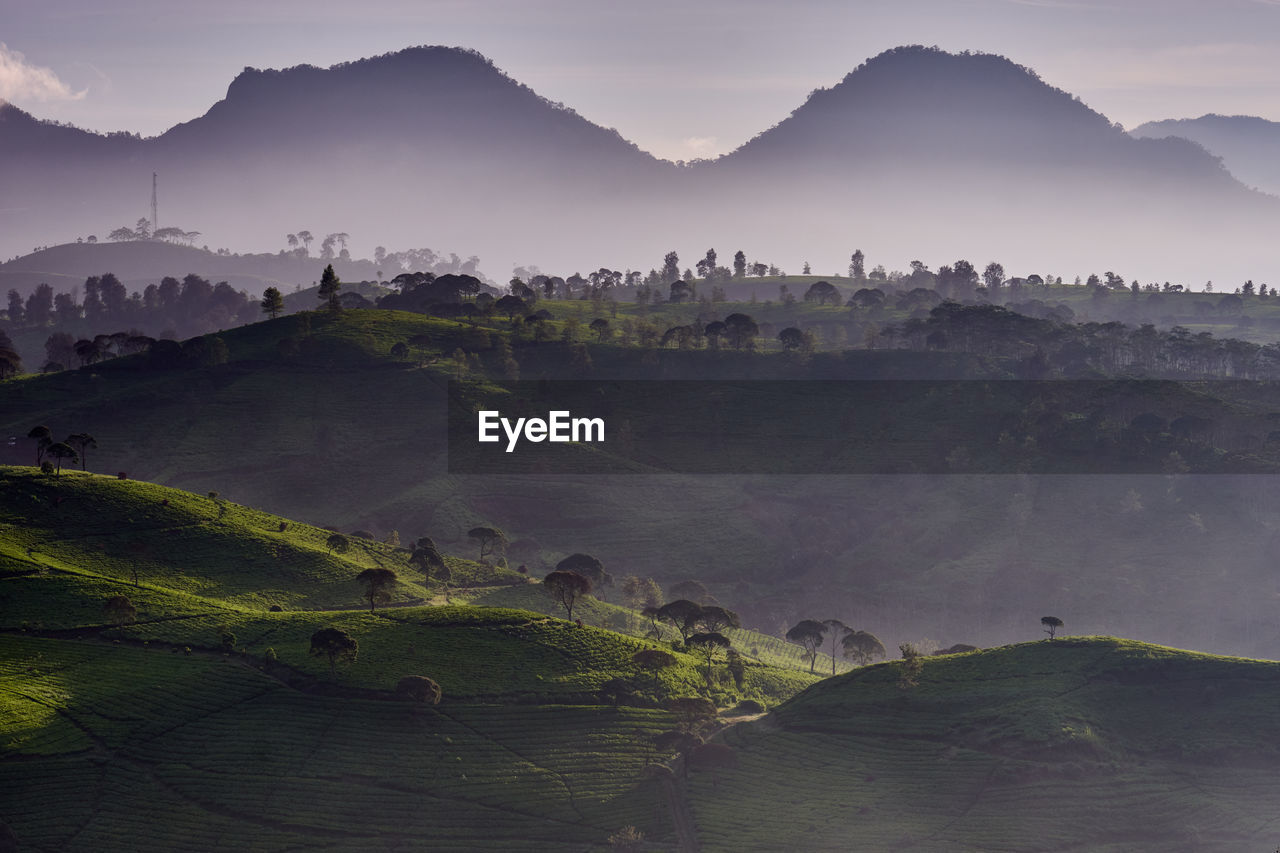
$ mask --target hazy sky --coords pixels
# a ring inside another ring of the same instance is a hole
[[[785,4],[770,0],[377,0],[337,3],[324,0],[0,0],[0,95],[37,115],[100,130],[130,130],[149,136],[206,111],[243,67],[276,68],[305,63],[324,66],[424,43],[476,48],[516,79],[660,156],[678,160],[724,153],[785,117],[815,87],[832,85],[866,58],[896,45],[914,43],[998,53],[1037,70],[1046,81],[1080,96],[1087,104],[1129,127],[1150,119],[1190,117],[1209,112],[1253,114],[1280,121],[1280,0],[793,0]]]

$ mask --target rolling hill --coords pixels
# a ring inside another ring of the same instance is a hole
[[[695,775],[688,794],[704,851],[765,850],[801,845],[805,850],[1100,851],[1230,851],[1268,848],[1276,843],[1275,798],[1280,791],[1273,706],[1280,697],[1280,663],[1215,657],[1104,637],[1073,637],[926,659],[915,687],[901,687],[902,663],[883,663],[824,681],[780,707],[766,719],[730,728],[721,739],[736,751],[737,768]]]

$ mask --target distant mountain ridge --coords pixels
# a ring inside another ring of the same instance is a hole
[[[1206,114],[1198,118],[1147,122],[1130,131],[1132,136],[1142,138],[1181,137],[1199,144],[1213,154],[1222,157],[1225,166],[1244,183],[1268,193],[1280,195],[1280,123],[1254,116]]]
[[[1026,274],[1030,265],[1085,272],[1122,267],[1148,279],[1257,278],[1268,223],[1280,223],[1280,201],[1248,190],[1198,145],[1180,140],[1135,139],[1074,98],[1003,57],[908,46],[869,59],[833,87],[815,91],[791,116],[720,159],[683,167],[652,157],[632,143],[520,84],[473,50],[423,46],[323,69],[305,65],[278,71],[245,69],[205,114],[151,139],[98,135],[37,120],[13,106],[0,107],[0,183],[8,200],[0,214],[5,253],[133,222],[148,211],[151,172],[160,172],[162,220],[200,229],[218,244],[254,249],[274,245],[300,224],[386,245],[447,245],[500,271],[507,263],[570,269],[650,263],[684,241],[767,256],[812,259],[841,269],[858,246],[894,265],[927,254],[934,265],[972,254],[995,256]],[[1224,239],[1169,263],[1168,245],[1221,231]],[[1008,214],[1034,200],[1037,217]]]

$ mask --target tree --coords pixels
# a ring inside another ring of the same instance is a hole
[[[722,634],[714,632],[694,633],[686,641],[686,645],[704,655],[706,666],[705,674],[708,686],[712,685],[712,668],[716,652],[722,649],[726,650],[730,648],[732,642]]]
[[[36,465],[38,468],[48,449],[52,444],[52,434],[50,428],[42,425],[34,428],[29,432],[27,437],[36,440]]]
[[[434,569],[437,573],[445,568],[444,560],[433,540],[427,536],[417,540],[408,561],[410,565],[418,566],[429,580]]]
[[[716,707],[711,701],[700,697],[680,697],[669,700],[666,704],[666,708],[677,718],[681,731],[691,733],[699,724],[716,716]]]
[[[104,614],[115,624],[124,624],[133,622],[136,617],[137,610],[128,597],[123,595],[116,595],[108,598],[103,606]]]
[[[260,304],[262,312],[268,315],[270,319],[276,319],[285,308],[283,298],[279,290],[274,287],[269,287],[264,290],[262,299]]]
[[[806,302],[816,302],[820,305],[832,304],[839,305],[841,301],[840,291],[828,282],[823,280],[814,283],[807,289],[803,297]]]
[[[681,278],[679,264],[679,259],[676,252],[672,251],[666,254],[664,258],[663,266],[661,271],[662,281],[669,283]]]
[[[805,346],[807,339],[805,333],[799,329],[794,327],[788,327],[779,332],[777,338],[782,344],[785,351],[790,352],[800,349]]]
[[[49,446],[45,452],[46,455],[57,460],[57,475],[60,475],[63,460],[71,460],[72,464],[79,461],[79,457],[75,450],[67,444],[62,442],[58,442]]]
[[[556,570],[550,573],[544,578],[543,585],[549,595],[566,609],[568,619],[573,620],[573,608],[578,600],[591,592],[592,586],[589,580],[576,572]]]
[[[852,629],[837,619],[829,619],[822,622],[830,635],[832,666],[832,675],[836,675],[836,649],[837,643],[842,642],[844,638],[852,633]]]
[[[75,448],[79,452],[82,470],[85,470],[87,466],[87,455],[85,451],[90,448],[97,449],[98,445],[95,438],[91,435],[87,433],[69,435],[65,442]]]
[[[312,635],[310,645],[309,654],[318,657],[327,657],[331,667],[331,674],[336,676],[336,662],[340,659],[353,663],[357,658],[358,650],[358,642],[347,633],[338,628],[328,627],[319,630]]]
[[[477,527],[468,531],[468,537],[479,542],[479,560],[483,563],[486,556],[497,552],[504,547],[507,541],[505,534],[499,528]]]
[[[391,591],[398,581],[398,576],[393,570],[384,568],[370,568],[358,573],[356,580],[366,586],[364,597],[369,601],[371,613],[375,610],[375,603],[390,601]]]
[[[655,688],[657,685],[659,672],[677,665],[679,660],[673,655],[660,649],[643,649],[633,654],[631,660],[639,669],[650,674]]]
[[[866,665],[875,657],[883,657],[887,654],[885,648],[879,639],[869,632],[859,630],[855,630],[843,637],[842,642],[844,656],[855,661],[859,665]]]
[[[730,628],[741,628],[740,615],[731,610],[715,605],[703,606],[696,621],[706,632],[715,633],[720,633]]]
[[[673,584],[668,590],[669,597],[674,600],[682,598],[701,603],[706,600],[709,594],[705,586],[699,581],[690,579]]]
[[[867,278],[865,271],[865,257],[862,251],[858,249],[851,255],[851,259],[849,267],[849,276],[858,284],[865,282]]]
[[[815,670],[817,649],[823,644],[826,628],[823,623],[815,620],[803,620],[788,631],[785,636],[787,640],[800,645],[806,649],[806,654],[811,664],[811,673]]]
[[[736,349],[741,349],[746,346],[749,350],[753,345],[754,340],[759,333],[759,327],[749,315],[739,313],[729,314],[724,321],[726,331],[731,345]]]
[[[1057,630],[1064,627],[1064,623],[1060,618],[1053,616],[1045,616],[1040,619],[1040,623],[1044,626],[1044,632],[1048,634],[1050,640],[1055,638]]]
[[[984,284],[989,290],[994,292],[1004,283],[1005,271],[1002,265],[993,261],[987,265],[982,276]]]
[[[573,571],[588,579],[596,587],[612,584],[612,578],[604,568],[600,560],[589,554],[575,553],[559,561],[555,567],[556,571]]]
[[[670,623],[681,635],[682,642],[687,642],[690,635],[696,631],[697,621],[703,611],[701,605],[686,599],[678,599],[658,608],[657,619]]]
[[[920,675],[923,669],[923,655],[912,643],[903,643],[899,647],[902,658],[898,684],[899,689],[906,690],[918,686]]]
[[[735,253],[733,263],[733,274],[734,278],[741,279],[746,277],[747,262],[745,254],[741,249]]]
[[[604,318],[595,318],[589,325],[590,329],[597,334],[598,342],[602,342],[608,337],[611,332],[610,322]]]
[[[328,264],[323,272],[317,293],[319,299],[327,301],[327,306],[330,311],[340,311],[341,307],[339,296],[341,284],[333,269],[332,264]]]
[[[326,539],[326,543],[329,553],[336,552],[340,554],[345,554],[349,550],[350,544],[348,538],[339,533],[334,533]]]
[[[438,705],[442,698],[442,691],[440,685],[431,678],[424,676],[407,676],[400,679],[397,684],[395,690],[396,695],[404,699],[420,704]]]

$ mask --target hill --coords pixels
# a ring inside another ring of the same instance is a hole
[[[1280,123],[1253,116],[1208,114],[1194,119],[1173,119],[1148,122],[1131,129],[1130,134],[1135,137],[1146,138],[1181,137],[1195,142],[1222,159],[1225,166],[1245,184],[1274,195],[1280,194],[1280,168],[1277,164],[1277,153],[1280,149]]]
[[[1065,416],[1078,451],[1100,441],[1145,452],[1149,474],[1073,476],[1016,474],[786,475],[579,474],[542,477],[518,473],[462,474],[448,470],[445,385],[460,369],[454,353],[468,351],[466,374],[502,375],[498,330],[400,312],[354,311],[290,316],[222,333],[228,364],[153,371],[139,355],[84,369],[0,383],[0,436],[15,436],[0,447],[0,459],[12,465],[34,462],[34,444],[21,436],[42,422],[61,435],[86,431],[98,438],[88,467],[207,493],[316,524],[411,538],[429,535],[449,551],[474,554],[466,531],[486,523],[508,531],[510,560],[543,574],[574,551],[598,555],[615,576],[655,576],[664,586],[695,578],[757,630],[778,636],[803,618],[840,618],[894,642],[1000,644],[1026,636],[1028,613],[1059,611],[1077,631],[1131,634],[1212,651],[1271,656],[1280,654],[1280,637],[1268,615],[1270,574],[1277,552],[1274,478],[1230,473],[1263,470],[1275,449],[1265,439],[1278,406],[1266,383],[1147,386],[1146,396],[1127,398],[1124,382]],[[787,354],[635,347],[612,342],[586,344],[598,379],[787,378],[797,374]],[[945,358],[946,353],[855,351],[813,357],[817,378],[927,378],[931,376],[1008,378],[997,360]],[[1001,453],[1013,435],[1046,436],[1002,396],[998,407],[975,413],[970,460]],[[512,351],[525,378],[576,376],[570,344],[516,337]],[[1145,411],[1168,424],[1187,414],[1209,419],[1218,445],[1239,448],[1227,455],[1166,433],[1134,440],[1126,425]],[[776,462],[788,438],[755,434],[756,453]],[[1213,475],[1164,474],[1172,450]],[[945,394],[919,410],[929,424],[952,419]],[[903,437],[934,459],[937,444],[916,428]],[[393,345],[421,335],[428,343],[400,359],[389,354]],[[790,393],[782,384],[768,411],[780,413]]]
[[[369,850],[428,844],[434,849],[581,850],[632,824],[660,843],[672,834],[663,792],[640,771],[666,754],[655,751],[654,737],[675,723],[661,702],[707,689],[699,658],[677,651],[671,667],[651,674],[639,671],[631,656],[654,643],[513,608],[422,605],[451,593],[407,562],[408,551],[355,536],[346,552],[329,547],[328,532],[227,502],[150,484],[67,471],[57,477],[0,467],[0,740],[5,749],[0,818],[22,845],[36,849],[153,851],[200,848]],[[518,573],[449,556],[453,594],[465,597],[529,582]],[[747,663],[742,694],[773,704],[816,680],[804,673]],[[389,603],[372,612],[360,601],[359,570],[393,567],[400,577]],[[331,663],[311,653],[311,638],[321,627],[343,630],[359,644],[353,659]],[[443,689],[441,704],[413,705],[394,690],[407,675],[428,675]],[[124,609],[105,606],[121,595],[129,600]],[[733,702],[734,682],[716,688]]]
[[[1273,705],[1280,697],[1280,663],[1202,655],[1106,637],[1075,637],[926,659],[916,687],[901,687],[902,663],[884,663],[821,682],[756,723],[737,725],[721,738],[736,751],[737,768],[695,775],[688,791],[703,850],[777,849],[798,844],[809,850],[1157,851],[1165,850],[1230,851],[1275,844],[1272,802],[1280,789]]]

